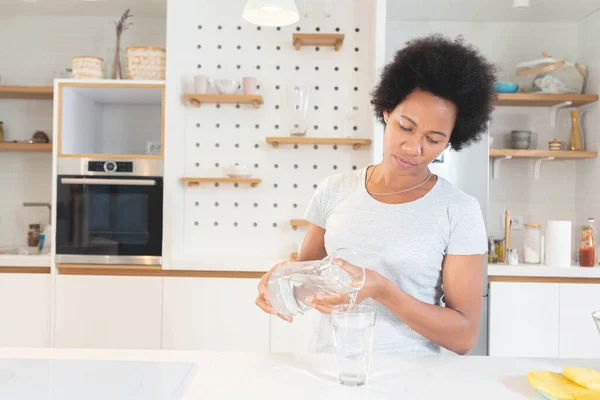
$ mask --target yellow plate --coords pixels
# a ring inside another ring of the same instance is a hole
[[[549,371],[532,371],[527,374],[527,379],[533,387],[552,398],[559,400],[600,400],[600,392],[593,391],[579,385],[560,374]]]
[[[592,369],[579,367],[565,367],[562,372],[565,377],[578,384],[591,390],[600,391],[600,372]]]

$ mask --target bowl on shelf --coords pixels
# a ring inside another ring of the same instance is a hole
[[[231,178],[249,178],[251,175],[250,170],[247,166],[243,165],[237,165],[237,164],[228,167],[224,170],[226,174],[227,175]]]
[[[560,140],[556,139],[549,141],[549,150],[554,151],[560,151],[562,146],[562,142]]]
[[[215,85],[216,89],[219,94],[224,94],[229,95],[233,94],[237,91],[238,87],[238,83],[236,80],[226,79],[215,80]]]
[[[531,145],[531,131],[525,131],[515,130],[511,132],[511,144],[513,149],[529,149]]]
[[[514,93],[518,91],[519,86],[515,84],[502,82],[497,82],[493,84],[493,88],[495,92],[500,93]]]

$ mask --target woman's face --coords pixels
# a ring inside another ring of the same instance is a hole
[[[430,93],[417,89],[408,95],[406,99],[390,112],[384,112],[386,123],[384,138],[384,161],[389,168],[401,175],[409,175],[417,173],[438,157],[448,144],[456,120],[457,108],[451,101],[437,97]]]

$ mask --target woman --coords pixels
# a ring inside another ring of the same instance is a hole
[[[374,352],[413,355],[439,354],[440,346],[459,354],[466,354],[475,343],[480,319],[487,242],[483,217],[478,202],[442,178],[431,174],[427,166],[449,146],[457,151],[477,141],[486,130],[492,110],[495,68],[474,49],[460,39],[453,41],[437,34],[409,42],[384,69],[371,101],[378,119],[384,123],[384,156],[381,163],[361,170],[327,177],[317,189],[304,216],[310,223],[298,257],[299,261],[320,259],[340,248],[348,248],[361,255],[367,272],[365,283],[356,300],[375,306],[378,312],[374,335]],[[333,306],[348,301],[342,295],[322,295],[309,299],[312,306],[325,315],[318,346],[322,352],[331,345],[331,330],[327,329],[328,316]],[[275,313],[266,296],[266,282],[270,273],[284,263],[276,266],[262,278],[256,303],[264,312]],[[337,260],[339,266],[350,268],[346,260]],[[279,316],[291,322],[291,318]]]

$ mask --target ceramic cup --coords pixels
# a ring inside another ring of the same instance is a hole
[[[257,86],[257,81],[255,77],[244,77],[243,80],[243,91],[245,95],[252,95],[256,94]]]
[[[208,77],[204,75],[197,75],[195,76],[194,77],[194,90],[196,94],[205,94],[208,92],[209,82]]]

